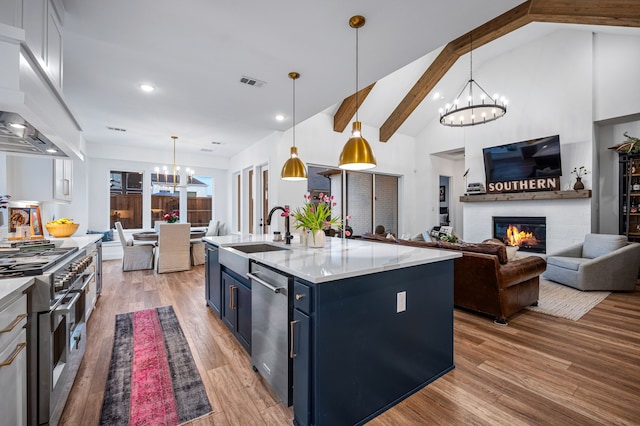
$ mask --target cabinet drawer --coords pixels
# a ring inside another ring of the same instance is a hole
[[[296,280],[294,284],[294,308],[298,309],[307,314],[309,314],[311,310],[311,288],[308,286]]]
[[[25,293],[6,306],[0,311],[0,348],[3,348],[10,342],[20,333],[27,322],[27,318],[26,314],[27,310],[27,297]]]
[[[0,412],[2,416],[0,424],[5,425],[27,425],[27,369],[26,330],[21,328],[15,339],[9,342],[7,346],[0,349],[0,364],[5,364],[0,367],[0,384],[3,390],[3,395],[0,399]]]

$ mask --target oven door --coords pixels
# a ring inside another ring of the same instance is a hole
[[[82,359],[84,353],[86,340],[86,332],[84,320],[84,292],[69,292],[54,310],[39,315],[39,334],[40,338],[38,360],[39,367],[38,376],[38,424],[56,424],[61,416],[64,405]]]

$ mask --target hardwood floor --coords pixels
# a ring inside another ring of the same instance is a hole
[[[497,326],[488,318],[458,310],[454,314],[455,346],[455,369],[368,423],[370,426],[452,424],[495,425],[595,425],[602,424],[631,425],[640,423],[640,289],[633,293],[614,293],[577,322],[526,311],[511,317],[507,327]],[[251,368],[250,358],[223,324],[204,303],[204,266],[198,266],[187,272],[157,274],[152,271],[121,272],[121,261],[104,261],[103,293],[89,321],[87,350],[61,420],[61,425],[98,425],[111,351],[115,314],[166,305],[173,305],[191,349],[214,411],[212,415],[192,422],[193,426],[214,425],[287,425],[292,423],[292,410],[278,403],[268,387]]]

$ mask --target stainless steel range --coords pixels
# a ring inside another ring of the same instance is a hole
[[[58,422],[84,353],[86,338],[85,315],[85,290],[90,283],[96,280],[99,250],[97,244],[92,244],[84,249],[70,248],[27,247],[11,252],[0,252],[0,278],[32,276],[36,279],[32,290],[27,334],[29,346],[28,357],[28,413],[36,418],[29,419],[29,424],[54,425]]]

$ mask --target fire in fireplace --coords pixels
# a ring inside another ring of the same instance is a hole
[[[493,237],[498,239],[511,246],[518,246],[520,251],[525,251],[539,253],[546,253],[546,217],[521,217],[505,216],[503,217],[493,217]]]

